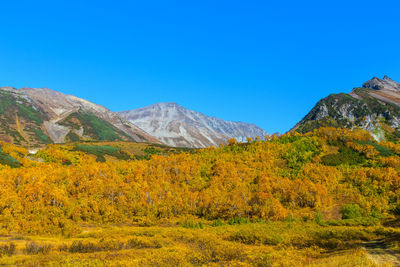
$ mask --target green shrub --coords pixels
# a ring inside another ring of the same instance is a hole
[[[78,142],[80,141],[80,137],[75,133],[71,131],[67,134],[66,138],[68,141],[73,142]]]
[[[314,221],[319,225],[324,225],[324,220],[323,222],[321,211],[320,213],[319,211],[315,213],[314,216]]]
[[[365,157],[361,155],[357,152],[349,148],[345,147],[341,147],[339,150],[339,153],[331,154],[326,155],[322,157],[321,158],[323,164],[329,166],[336,166],[344,164],[345,165],[353,165],[362,164],[366,159]]]
[[[377,150],[380,154],[381,156],[386,157],[393,156],[396,154],[393,151],[388,148],[382,146],[372,141],[355,141],[358,143],[362,145],[369,145],[373,146],[375,150]]]
[[[216,220],[215,219],[211,225],[213,227],[223,226],[225,224],[219,219]]]
[[[124,132],[114,127],[112,124],[90,112],[79,111],[70,115],[61,122],[60,124],[75,128],[75,129],[79,129],[81,127],[72,121],[78,120],[84,129],[84,135],[88,135],[95,139],[102,141],[118,141],[122,140],[121,136],[125,137],[129,140],[134,140]]]
[[[106,160],[104,156],[107,155],[112,156],[118,158],[116,159],[126,160],[130,159],[130,156],[124,152],[121,151],[120,148],[106,145],[100,146],[93,145],[89,145],[77,144],[73,149],[73,151],[80,151],[89,154],[95,155],[97,158],[96,160],[99,162],[105,162]]]
[[[44,134],[42,130],[39,128],[37,129],[32,129],[32,131],[36,136],[37,138],[36,139],[46,144],[48,144],[52,143],[52,141],[48,136]]]
[[[290,215],[286,217],[285,217],[284,221],[287,222],[295,222],[296,220],[297,219]]]
[[[1,147],[0,149],[0,164],[8,165],[9,166],[13,168],[20,167],[21,165],[21,163],[19,161],[8,154],[2,152]]]
[[[282,157],[287,161],[287,166],[292,169],[298,170],[305,164],[312,161],[313,158],[322,151],[321,145],[318,139],[313,137],[302,137],[302,138],[290,144],[290,145],[287,151]]]
[[[200,221],[201,222],[197,222],[192,220],[186,220],[179,222],[180,226],[186,228],[198,229],[202,229],[204,228],[204,224]]]
[[[43,121],[43,115],[32,107],[33,106],[27,106],[23,104],[16,103],[16,104],[18,108],[18,115],[24,118],[26,118],[32,121],[37,125],[40,125]]]
[[[362,216],[362,209],[356,204],[346,204],[341,207],[340,211],[342,215],[342,219],[354,219],[361,218]]]

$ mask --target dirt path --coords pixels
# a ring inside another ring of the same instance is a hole
[[[400,252],[392,250],[386,244],[384,239],[377,239],[379,240],[375,240],[368,242],[364,243],[363,247],[364,247],[367,253],[369,258],[373,261],[379,266],[398,266],[400,267]]]

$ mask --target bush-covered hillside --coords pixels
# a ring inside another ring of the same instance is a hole
[[[44,159],[44,163],[22,159],[23,167],[10,169],[5,166],[0,172],[2,186],[0,197],[12,198],[16,202],[10,206],[5,200],[0,222],[10,231],[47,232],[63,232],[65,227],[76,225],[81,222],[101,223],[108,222],[128,222],[145,217],[153,220],[188,215],[211,220],[220,219],[226,220],[237,217],[267,220],[283,220],[289,217],[313,217],[316,212],[322,212],[326,218],[341,219],[334,216],[336,208],[349,203],[359,205],[365,218],[391,214],[400,207],[400,178],[398,172],[400,168],[400,145],[389,142],[376,144],[367,132],[354,132],[329,128],[322,128],[306,135],[290,134],[268,141],[259,141],[201,150],[196,153],[181,153],[167,155],[154,147],[143,148],[143,153],[152,153],[151,160],[137,160],[118,146],[87,144],[79,144],[72,146],[52,146],[37,153],[36,157]],[[62,224],[53,222],[54,213]],[[27,220],[27,215],[34,211],[35,216]],[[17,153],[16,160],[23,156]],[[112,161],[105,160],[112,156]]]
[[[400,144],[389,142],[376,143],[368,132],[328,128],[321,128],[306,134],[288,134],[265,141],[256,140],[249,143],[230,142],[228,146],[191,151],[171,151],[161,146],[143,146],[140,150],[143,156],[135,157],[135,147],[125,142],[88,143],[71,145],[51,145],[31,156],[24,149],[3,143],[2,151],[19,162],[21,167],[2,165],[0,172],[0,232],[6,236],[10,234],[60,236],[65,244],[55,241],[46,252],[35,252],[40,255],[60,251],[65,254],[54,254],[53,260],[73,260],[75,253],[92,253],[101,259],[107,251],[119,251],[132,258],[143,248],[150,249],[155,257],[142,255],[144,264],[178,261],[182,255],[198,255],[186,259],[186,264],[227,263],[241,262],[249,265],[270,266],[274,261],[289,264],[290,257],[305,264],[314,262],[323,265],[324,258],[329,257],[340,265],[345,263],[347,257],[366,265],[370,264],[360,248],[363,242],[378,238],[390,237],[392,230],[384,228],[381,223],[400,215]],[[105,226],[85,240],[86,224],[92,229]],[[25,251],[39,249],[46,244],[31,244],[27,241]],[[113,232],[117,236],[111,244],[103,238],[97,240],[97,234],[110,239]],[[138,226],[148,227],[151,233],[139,234]],[[345,249],[345,256],[328,254]],[[173,227],[165,233],[155,226]],[[222,236],[224,241],[216,241],[216,236]],[[279,224],[281,230],[273,231]],[[118,225],[118,229],[107,228]]]
[[[21,145],[28,145],[41,143],[42,144],[50,143],[51,141],[43,132],[42,126],[43,120],[47,118],[46,115],[39,111],[25,98],[10,91],[0,90],[0,136],[1,140]]]

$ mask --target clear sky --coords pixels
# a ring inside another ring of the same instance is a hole
[[[45,87],[81,97],[105,106],[114,111],[133,109],[159,102],[176,102],[188,108],[228,120],[252,122],[271,132],[286,132],[307,113],[319,99],[332,93],[347,92],[374,76],[381,77],[385,74],[400,82],[400,1],[350,1],[306,1],[261,1],[212,0],[190,1],[186,0],[96,1],[39,1],[0,1],[0,86],[27,87]]]

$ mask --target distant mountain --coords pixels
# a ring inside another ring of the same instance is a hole
[[[343,93],[339,94],[332,94],[318,102],[314,108],[292,129],[292,131],[307,132],[323,126],[329,126],[347,128],[353,129],[358,128],[364,129],[369,131],[379,140],[387,138],[400,137],[400,84],[394,81],[387,76],[382,79],[375,77],[364,83],[362,87],[355,88],[348,94]]]
[[[119,112],[120,116],[126,119],[157,138],[162,142],[171,146],[180,147],[188,147],[201,148],[211,146],[216,146],[225,142],[231,138],[235,138],[240,141],[244,140],[248,137],[264,137],[267,132],[253,124],[225,121],[221,119],[210,117],[198,112],[187,109],[175,103],[160,103],[134,110]]]
[[[30,88],[15,89],[10,87],[2,87],[0,90],[0,140],[22,145],[29,146],[51,143],[61,143],[71,141],[94,140],[109,141],[120,140],[160,142],[151,136],[131,123],[119,117],[118,114],[111,111],[104,107],[74,96],[65,94],[45,88],[38,89]]]

